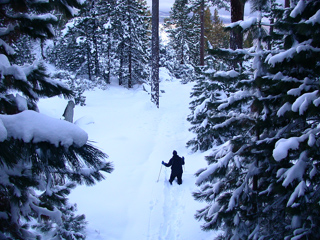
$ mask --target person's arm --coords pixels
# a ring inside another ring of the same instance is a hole
[[[182,158],[182,165],[186,164],[185,163],[185,160],[183,156]]]
[[[172,159],[169,159],[171,160],[167,163],[166,164],[163,160],[162,163],[163,165],[167,167],[170,167],[172,164]]]

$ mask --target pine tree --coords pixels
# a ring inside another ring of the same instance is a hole
[[[247,239],[256,237],[256,230],[260,223],[259,213],[260,207],[257,194],[256,177],[258,173],[258,162],[264,155],[259,152],[255,146],[262,112],[256,110],[257,98],[259,91],[255,82],[263,73],[261,66],[256,68],[256,64],[260,63],[261,53],[259,45],[257,45],[255,54],[246,50],[214,49],[209,52],[216,55],[221,59],[224,59],[223,71],[217,71],[211,74],[210,83],[204,91],[211,95],[202,104],[202,111],[197,111],[197,105],[193,106],[194,112],[189,119],[197,124],[194,129],[201,132],[209,141],[203,145],[204,150],[212,149],[206,159],[209,165],[207,169],[199,169],[197,183],[200,187],[199,191],[194,193],[195,199],[208,201],[208,206],[198,211],[196,215],[197,219],[203,219],[207,222],[203,226],[204,230],[215,229],[220,229],[224,231],[222,238],[227,239]],[[190,143],[201,143],[202,137],[197,132],[197,139]],[[199,126],[197,115],[207,117]],[[252,60],[255,64],[251,67],[258,70],[254,75],[250,66]],[[234,66],[234,62],[243,62],[240,64]],[[240,25],[238,30],[245,30]],[[251,26],[257,22],[250,22]]]
[[[250,106],[253,101],[253,91],[251,83],[252,81],[252,74],[246,69],[241,68],[233,69],[230,66],[230,70],[218,71],[211,73],[204,93],[192,103],[197,104],[190,118],[192,124],[197,124],[193,128],[197,134],[196,138],[188,144],[195,145],[195,150],[210,150],[210,155],[205,158],[210,166],[206,169],[199,170],[197,184],[201,186],[201,190],[193,194],[197,200],[207,200],[208,206],[198,212],[195,216],[199,219],[203,218],[206,222],[203,226],[204,230],[223,228],[224,232],[223,238],[229,239],[233,236],[238,236],[239,239],[246,239],[255,226],[254,221],[246,214],[253,209],[253,196],[250,183],[249,182],[248,175],[252,174],[251,160],[242,156],[246,150],[253,135],[251,129],[255,121],[250,112]],[[208,52],[217,54],[224,55],[230,59],[245,60],[247,54],[243,52],[227,50],[213,50]],[[196,102],[202,99],[201,104]],[[202,98],[207,95],[208,97]]]
[[[210,29],[210,31],[208,35],[208,40],[212,46],[212,47],[221,48],[228,48],[229,46],[229,42],[230,38],[229,33],[224,30],[224,26],[222,21],[219,17],[217,8],[216,10],[215,8],[212,23],[212,29]]]
[[[254,53],[236,50],[253,57],[251,74],[237,81],[235,89],[226,87],[225,97],[214,100],[208,99],[205,105],[208,111],[194,111],[194,113],[210,113],[212,117],[209,122],[218,137],[213,134],[215,143],[207,160],[209,164],[208,168],[199,170],[197,183],[202,188],[194,194],[196,199],[206,201],[208,206],[197,212],[197,218],[206,220],[203,229],[224,229],[223,239],[317,239],[319,234],[315,226],[319,225],[318,170],[317,129],[318,122],[317,111],[319,98],[318,91],[318,63],[319,59],[318,48],[318,13],[320,6],[320,1],[305,1],[301,0],[294,9],[274,9],[272,18],[275,19],[273,47],[270,51],[264,48],[270,36],[264,38],[261,17],[232,25],[242,31],[249,30],[248,25],[258,29]],[[270,3],[266,1],[256,1],[253,7],[263,12],[270,12]],[[215,85],[220,87],[227,86],[225,81]],[[278,42],[280,35],[284,41]],[[210,104],[215,104],[211,110]],[[201,90],[197,95],[202,96]],[[225,71],[219,75],[226,75]],[[193,109],[197,109],[196,103]]]
[[[105,59],[110,59],[111,38],[109,40],[109,34],[110,30],[106,24],[110,19],[115,2],[111,1],[99,1],[87,1],[85,6],[82,10],[80,16],[74,19],[67,25],[67,29],[62,29],[59,40],[51,51],[51,62],[55,64],[59,69],[69,71],[79,78],[88,79],[92,82],[92,87],[104,85],[110,81],[110,76],[108,75],[110,71],[110,65],[106,63]],[[64,54],[68,52],[73,54]]]
[[[175,49],[177,61],[181,64],[198,64],[198,59],[194,57],[191,53],[193,51],[199,54],[199,41],[200,37],[199,26],[199,15],[195,16],[190,16],[191,10],[188,5],[188,0],[176,0],[170,12],[170,20],[166,24],[168,29],[167,32],[169,33],[170,43],[173,47]],[[168,27],[171,25],[175,26],[172,28]],[[198,14],[196,11],[194,14]]]
[[[175,49],[178,61],[182,64],[184,64],[186,60],[185,51],[186,53],[185,47],[186,49],[186,36],[187,26],[189,22],[189,18],[188,15],[190,11],[187,5],[188,2],[185,0],[182,1],[178,0],[179,1],[175,1],[170,13],[170,19],[171,20],[166,23],[167,25],[171,25],[175,26],[173,28],[169,28],[168,31],[171,42],[173,49]]]
[[[210,45],[214,41],[212,41],[214,37],[213,32],[213,28],[212,15],[209,7],[208,6],[205,10],[204,15],[204,28],[205,44],[205,48],[208,49]]]
[[[35,239],[39,237],[40,231],[30,230],[31,225],[46,231],[56,238],[73,239],[83,239],[84,216],[74,216],[74,206],[67,203],[67,196],[72,188],[77,184],[84,183],[90,185],[105,178],[101,172],[112,172],[111,164],[105,161],[107,155],[91,145],[87,143],[87,134],[76,126],[68,122],[50,118],[37,112],[36,102],[42,97],[50,97],[58,95],[63,95],[69,98],[73,93],[62,82],[53,81],[47,73],[43,63],[35,62],[31,64],[18,65],[12,64],[9,59],[16,53],[10,44],[25,35],[44,40],[53,36],[53,24],[57,23],[57,17],[49,12],[59,9],[64,14],[70,18],[73,14],[72,9],[80,6],[77,1],[52,1],[48,2],[38,1],[6,1],[1,4],[2,17],[1,22],[2,27],[0,43],[0,74],[1,78],[0,97],[0,149],[0,190],[0,238],[5,239]],[[49,226],[55,226],[54,230]]]
[[[277,36],[281,35],[283,40],[268,57],[266,60],[269,65],[269,75],[266,81],[273,80],[273,85],[268,94],[277,101],[277,121],[282,124],[272,136],[272,152],[274,177],[266,187],[266,194],[271,198],[270,202],[272,206],[282,213],[281,217],[275,218],[273,223],[283,227],[279,229],[279,236],[294,239],[319,239],[319,232],[316,227],[319,223],[319,183],[318,162],[319,157],[318,136],[318,126],[319,118],[317,113],[319,109],[319,63],[320,59],[319,50],[320,43],[319,38],[319,19],[320,1],[307,1],[301,0],[293,7],[284,11],[283,16],[275,21],[274,31]]]
[[[209,1],[201,0],[191,0],[191,8],[198,12],[199,16],[200,33],[199,46],[200,58],[199,62],[200,61],[199,65],[204,67],[205,53],[205,48],[208,48],[208,39],[204,39],[208,37],[208,31],[211,27],[211,15],[210,11],[208,7],[209,3],[220,8],[230,9],[228,7],[228,1],[220,0],[213,0]]]
[[[170,71],[176,78],[181,79],[183,83],[193,80],[195,75],[194,71],[194,67],[200,63],[199,53],[200,45],[200,20],[199,11],[192,11],[187,0],[176,0],[170,12],[170,16],[168,21],[166,21],[165,26],[167,30],[169,38],[168,48],[172,49],[173,61],[171,65]]]
[[[148,30],[150,19],[146,14],[146,1],[128,0],[126,1],[118,1],[115,12],[115,20],[113,21],[114,33],[114,39],[116,39],[116,46],[114,50],[118,61],[118,65],[117,74],[118,72],[119,85],[123,85],[130,88],[135,84],[148,81],[149,73],[149,66],[148,66],[150,51],[150,40]]]

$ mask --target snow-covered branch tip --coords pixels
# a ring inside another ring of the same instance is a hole
[[[88,134],[80,128],[73,124],[66,121],[62,120],[55,119],[34,111],[27,110],[20,113],[13,115],[4,115],[0,114],[0,128],[2,133],[7,132],[7,137],[22,140],[27,143],[30,142],[36,143],[43,142],[49,142],[57,147],[61,145],[67,148],[74,144],[77,147],[81,147],[87,143],[88,138]]]

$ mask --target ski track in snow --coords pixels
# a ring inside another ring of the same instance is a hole
[[[160,88],[166,92],[161,94],[159,110],[150,101],[150,95],[140,89],[134,90],[128,90],[118,86],[111,86],[106,91],[98,90],[86,93],[87,99],[85,107],[75,107],[75,120],[81,119],[79,126],[88,132],[91,141],[110,156],[108,160],[114,163],[114,172],[107,175],[105,180],[91,187],[80,186],[75,189],[70,196],[70,203],[77,203],[79,214],[85,214],[88,222],[87,231],[87,239],[126,240],[191,240],[212,239],[215,234],[214,232],[203,232],[200,228],[201,223],[194,218],[194,214],[206,204],[194,201],[191,193],[196,189],[194,173],[200,168],[206,166],[204,159],[204,154],[197,153],[191,154],[185,147],[187,141],[192,138],[192,134],[187,130],[190,126],[186,119],[190,112],[189,108],[191,84],[182,85],[179,81],[165,81],[160,83]],[[177,150],[178,154],[185,157],[186,164],[184,168],[183,183],[180,187],[175,180],[172,187],[168,181],[172,169],[161,166],[161,161],[168,162],[172,155],[172,150]],[[62,114],[67,101],[61,99],[55,102],[54,109],[45,109],[46,114],[59,118],[60,110]],[[44,109],[51,100],[47,100],[39,103],[40,110]],[[157,181],[161,167],[161,171],[159,181]]]

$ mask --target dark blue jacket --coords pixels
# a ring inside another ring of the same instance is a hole
[[[164,164],[166,167],[170,167],[171,165],[172,173],[175,174],[183,173],[183,171],[182,165],[184,165],[185,164],[184,159],[177,155],[174,155],[169,161],[168,163],[164,163]]]

